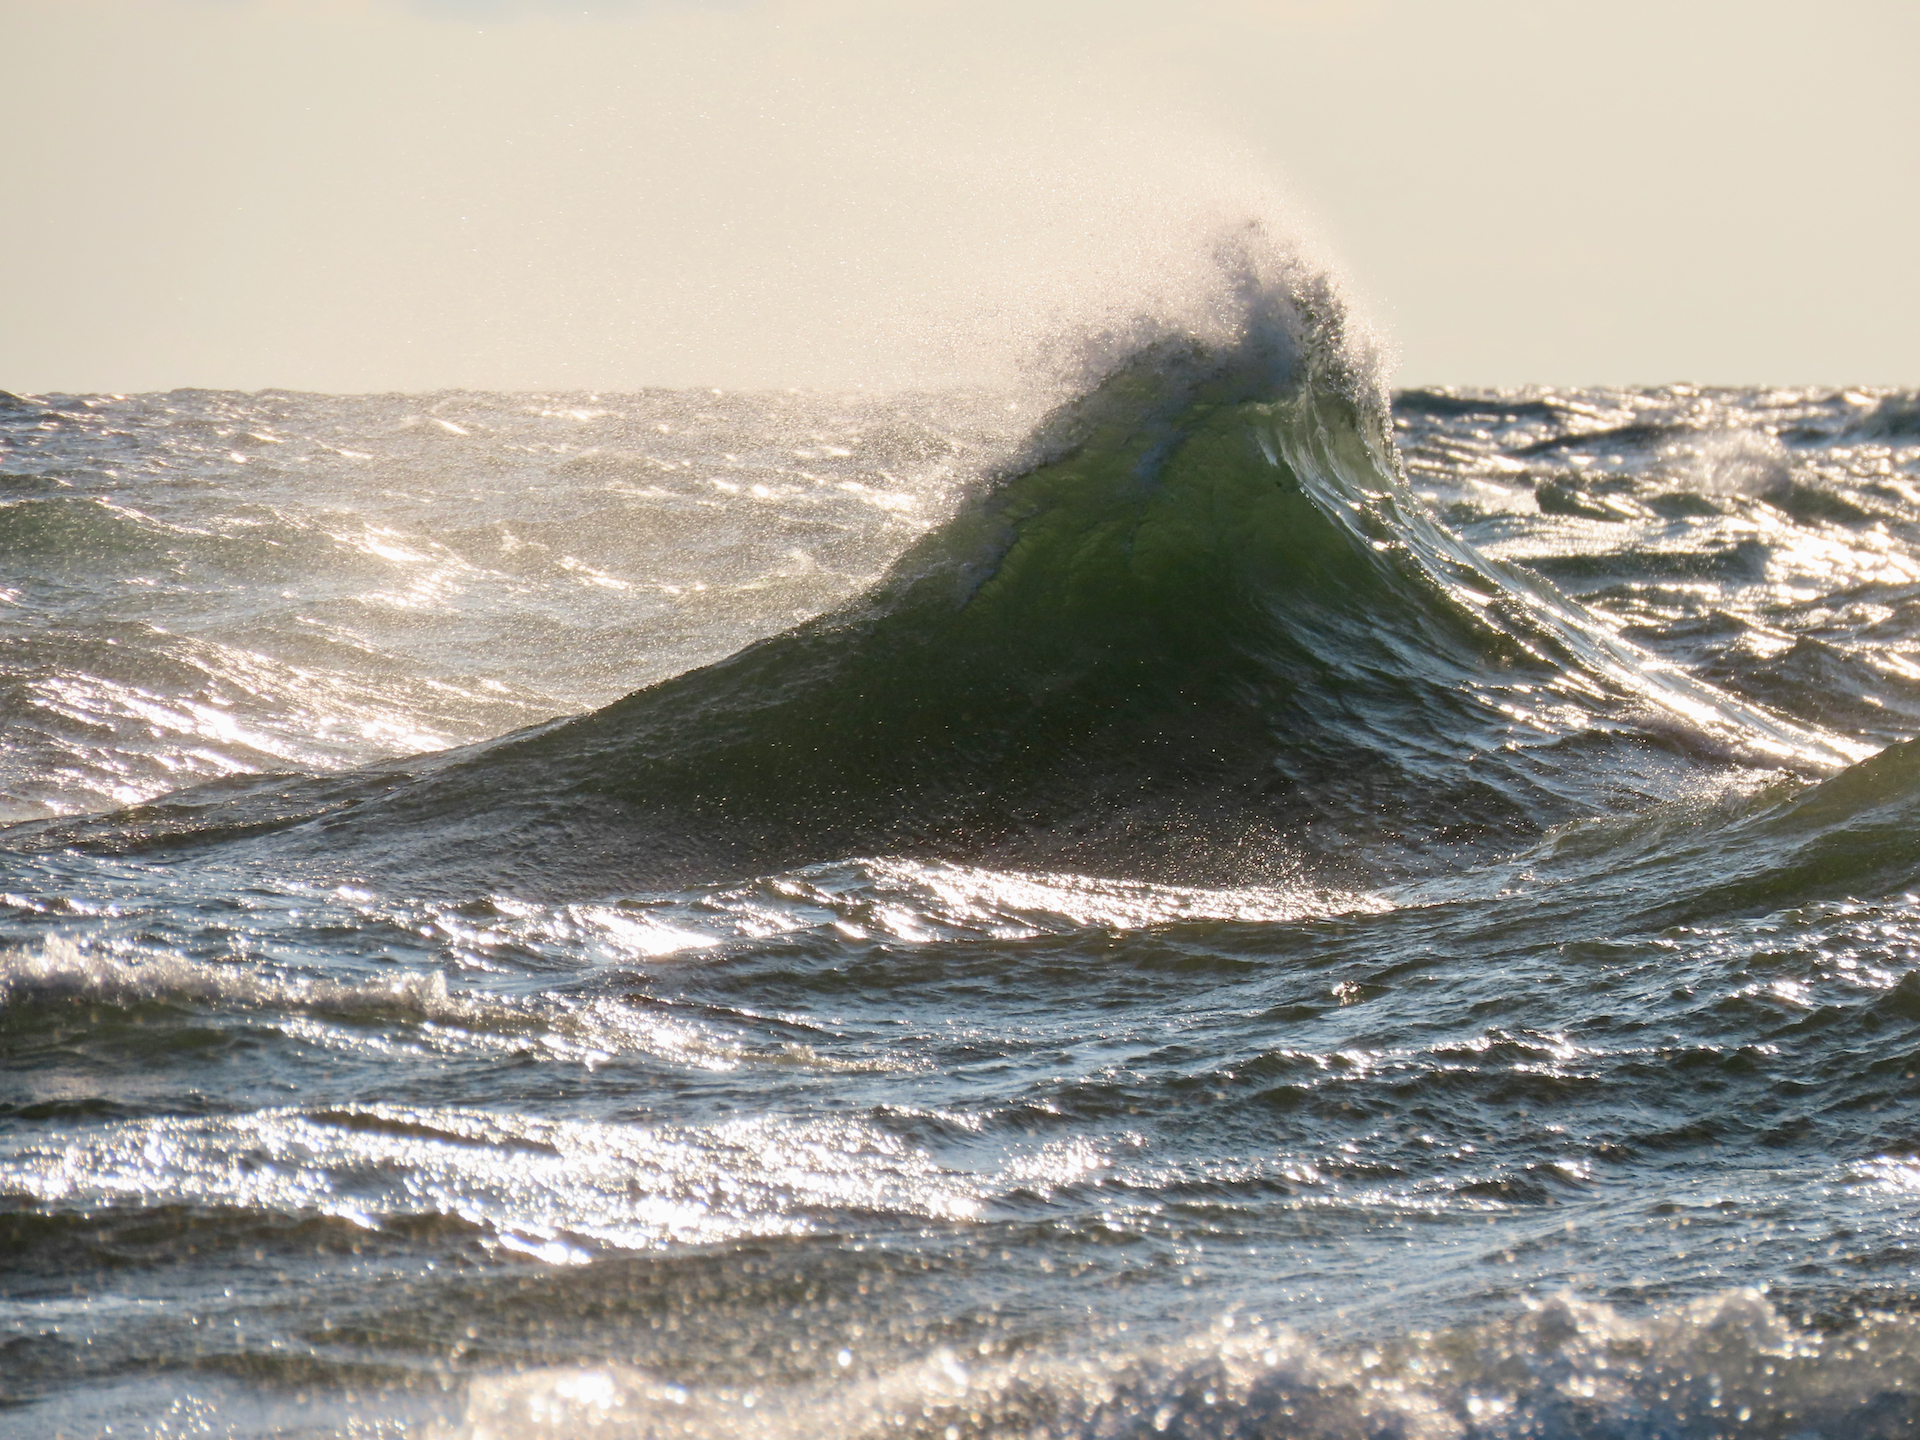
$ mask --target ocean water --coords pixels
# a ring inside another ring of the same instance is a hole
[[[1920,1432],[1920,409],[1914,394],[1840,389],[1383,390],[1327,292],[1282,276],[1205,334],[1148,326],[1043,405],[1028,393],[172,394],[0,396],[0,1435],[1231,1437],[1875,1437]]]

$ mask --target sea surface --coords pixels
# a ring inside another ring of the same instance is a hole
[[[282,392],[0,396],[0,1278],[0,1434],[12,1436],[1369,1437],[1888,1437],[1920,1434],[1920,410],[1915,394],[1846,389],[1386,390],[1353,355],[1326,294],[1294,283],[1205,335],[1145,331],[1048,403],[984,392],[313,395]]]

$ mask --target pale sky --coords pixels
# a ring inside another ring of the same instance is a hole
[[[1247,216],[1314,236],[1399,357],[1395,383],[1780,383],[1920,385],[1920,4],[1504,0],[717,0],[0,0],[7,203],[0,229],[0,387],[20,392],[270,387],[347,391],[456,387],[623,390],[648,385],[875,385],[979,374],[1068,330],[1169,302],[1221,220]]]

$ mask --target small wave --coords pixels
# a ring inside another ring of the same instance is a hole
[[[1682,488],[1706,495],[1757,495],[1788,485],[1793,477],[1790,459],[1781,443],[1770,434],[1749,429],[1713,438],[1699,447],[1694,466]]]
[[[1910,1317],[1874,1314],[1839,1334],[1798,1330],[1759,1292],[1737,1289],[1638,1316],[1572,1297],[1530,1301],[1515,1317],[1457,1331],[1408,1335],[1334,1349],[1253,1317],[1156,1350],[1118,1343],[1078,1358],[982,1357],[941,1351],[909,1366],[872,1370],[848,1349],[837,1353],[848,1379],[804,1388],[698,1388],[617,1366],[537,1370],[470,1381],[463,1420],[434,1432],[444,1440],[521,1440],[580,1435],[806,1440],[874,1436],[1046,1440],[1238,1440],[1274,1434],[1309,1440],[1614,1440],[1657,1436],[1683,1440],[1792,1440],[1844,1436],[1857,1440],[1910,1435],[1920,1420],[1920,1330]]]
[[[1846,435],[1863,438],[1908,440],[1920,436],[1920,394],[1900,393],[1882,397],[1846,427]]]
[[[703,1128],[566,1122],[451,1108],[355,1105],[310,1110],[271,1110],[231,1117],[122,1121],[67,1138],[15,1138],[0,1148],[0,1191],[45,1207],[122,1205],[217,1208],[283,1216],[333,1216],[373,1230],[425,1216],[457,1217],[485,1233],[485,1245],[555,1264],[587,1264],[600,1250],[645,1250],[758,1236],[807,1234],[819,1227],[821,1214],[952,1221],[976,1215],[996,1180],[950,1171],[885,1129],[855,1121],[756,1119]]]
[[[1684,898],[1673,898],[1645,912],[1641,923],[1672,923],[1716,915],[1765,913],[1838,897],[1872,898],[1908,890],[1920,877],[1920,740],[1897,743],[1818,785],[1806,789],[1716,833],[1712,880]],[[1685,873],[1699,856],[1683,851],[1652,861]]]
[[[1520,447],[1515,453],[1524,456],[1540,456],[1571,449],[1594,447],[1613,449],[1621,447],[1646,447],[1689,434],[1690,426],[1643,423],[1631,423],[1625,425],[1584,429],[1562,433]]]
[[[1389,908],[1381,897],[1304,883],[1221,888],[1163,885],[1066,873],[1009,872],[945,862],[875,859],[815,867],[716,892],[708,903],[733,919],[740,934],[828,925],[850,939],[879,935],[910,942],[954,938],[1018,939],[1098,928],[1129,932],[1197,922],[1286,923]]]
[[[729,1071],[756,1065],[826,1069],[886,1068],[886,1061],[850,1062],[826,1058],[797,1043],[753,1043],[673,1010],[651,1007],[629,996],[549,991],[524,997],[450,988],[441,970],[409,970],[347,983],[265,970],[250,963],[212,964],[164,952],[92,948],[55,935],[37,946],[0,953],[0,1029],[12,1028],[17,1038],[29,1015],[48,1006],[77,1005],[125,1010],[148,1005],[258,1015],[298,1042],[356,1054],[387,1054],[393,1047],[379,1032],[399,1026],[410,1043],[442,1054],[475,1053],[506,1058],[533,1050],[549,1058],[592,1065],[615,1055],[649,1055],[696,1070]],[[648,941],[666,930],[601,907],[547,919],[567,933],[584,933],[605,943],[609,956],[624,958],[666,953]],[[710,942],[685,932],[677,932],[680,944]]]
[[[1447,389],[1423,388],[1396,392],[1392,400],[1395,414],[1410,413],[1440,417],[1482,417],[1506,421],[1526,419],[1556,421],[1564,412],[1550,401],[1521,394],[1492,391],[1459,392]]]
[[[37,946],[0,954],[0,1009],[69,1002],[118,1006],[163,1003],[326,1011],[462,1022],[472,1020],[481,1008],[473,1001],[451,993],[441,972],[399,974],[352,983],[263,974],[250,966],[209,964],[166,953],[127,954],[84,947],[57,935]]]
[[[0,506],[0,555],[16,566],[44,563],[82,568],[99,567],[104,557],[141,559],[155,564],[166,561],[172,545],[206,537],[168,525],[129,507],[96,498],[58,497],[15,500]]]

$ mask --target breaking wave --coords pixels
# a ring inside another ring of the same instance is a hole
[[[324,780],[189,792],[102,820],[16,827],[13,844],[143,851],[238,842],[284,866],[393,878],[430,889],[509,885],[528,893],[657,888],[771,873],[844,856],[886,854],[1193,883],[1249,883],[1336,861],[1364,878],[1440,863],[1464,845],[1521,843],[1555,823],[1617,806],[1621,791],[1660,799],[1681,763],[1716,757],[1821,773],[1854,758],[1799,727],[1684,676],[1622,642],[1536,576],[1486,558],[1435,524],[1401,479],[1383,395],[1326,280],[1243,248],[1232,316],[1194,333],[1147,330],[1084,394],[1043,421],[1021,454],[859,598],[802,625],[586,715],[477,746]]]

